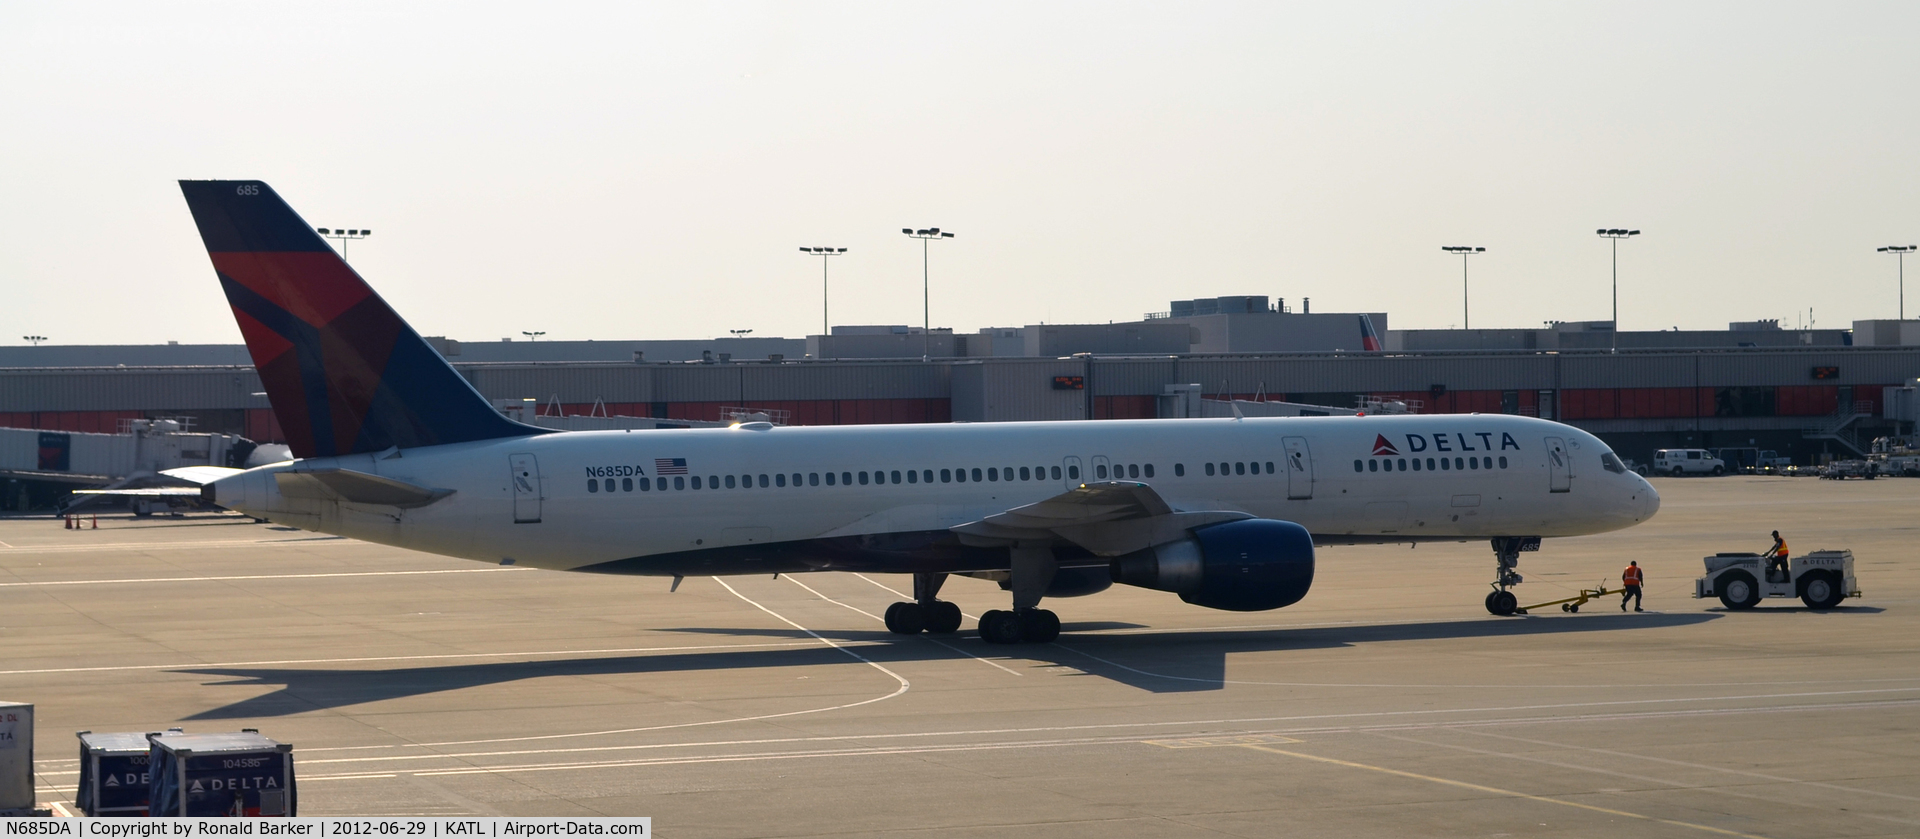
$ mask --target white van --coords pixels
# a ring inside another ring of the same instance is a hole
[[[1715,457],[1705,449],[1662,449],[1656,451],[1653,467],[1654,474],[1668,474],[1676,476],[1691,474],[1709,474],[1717,476],[1725,474],[1727,470],[1725,461]]]

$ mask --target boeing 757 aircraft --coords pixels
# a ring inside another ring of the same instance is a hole
[[[258,181],[182,181],[181,187],[295,460],[246,470],[208,484],[208,501],[312,531],[481,561],[561,570],[668,577],[841,571],[913,574],[914,600],[889,607],[885,625],[901,634],[956,632],[963,615],[938,592],[952,573],[999,581],[1011,594],[1011,608],[981,615],[979,633],[989,643],[1049,642],[1061,626],[1042,598],[1092,594],[1118,583],[1172,592],[1198,607],[1251,611],[1285,607],[1305,597],[1313,580],[1316,545],[1488,540],[1498,565],[1485,606],[1496,615],[1514,613],[1517,557],[1547,537],[1593,534],[1634,526],[1657,512],[1659,496],[1598,438],[1566,425],[1521,416],[1463,415],[1203,419],[794,427],[748,422],[722,429],[556,432],[509,421],[429,346],[267,185]]]

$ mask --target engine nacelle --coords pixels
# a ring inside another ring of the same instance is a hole
[[[1111,574],[1115,582],[1177,593],[1185,602],[1210,608],[1235,611],[1262,611],[1288,606],[1302,599],[1310,588],[1314,570],[1314,548],[1308,531],[1296,523],[1262,519],[1245,519],[1194,529],[1191,537],[1118,557],[1111,563]]]

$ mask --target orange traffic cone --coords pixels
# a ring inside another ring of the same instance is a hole
[[[91,529],[98,529],[98,525],[97,514],[92,515],[92,525]]]
[[[73,529],[73,525],[71,516],[63,516],[64,524],[64,529],[70,530]]]

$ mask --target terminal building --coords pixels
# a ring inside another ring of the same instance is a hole
[[[901,327],[837,327],[825,336],[684,341],[460,341],[429,339],[480,393],[502,405],[536,404],[535,414],[606,418],[597,427],[691,426],[752,412],[792,425],[1155,418],[1217,415],[1196,403],[1245,400],[1343,409],[1397,403],[1423,413],[1508,413],[1558,420],[1597,434],[1628,459],[1648,464],[1656,448],[1769,448],[1803,463],[1862,455],[1875,437],[1913,432],[1914,380],[1920,377],[1920,321],[1860,321],[1850,330],[1790,330],[1773,323],[1738,324],[1726,331],[1613,332],[1611,323],[1551,324],[1539,330],[1389,330],[1386,313],[1315,313],[1250,296],[1183,302],[1133,323],[1010,326],[971,333]],[[0,427],[111,434],[129,419],[187,418],[195,430],[273,444],[284,440],[242,346],[0,347]],[[1385,349],[1370,352],[1359,345],[1362,314],[1383,333]]]

